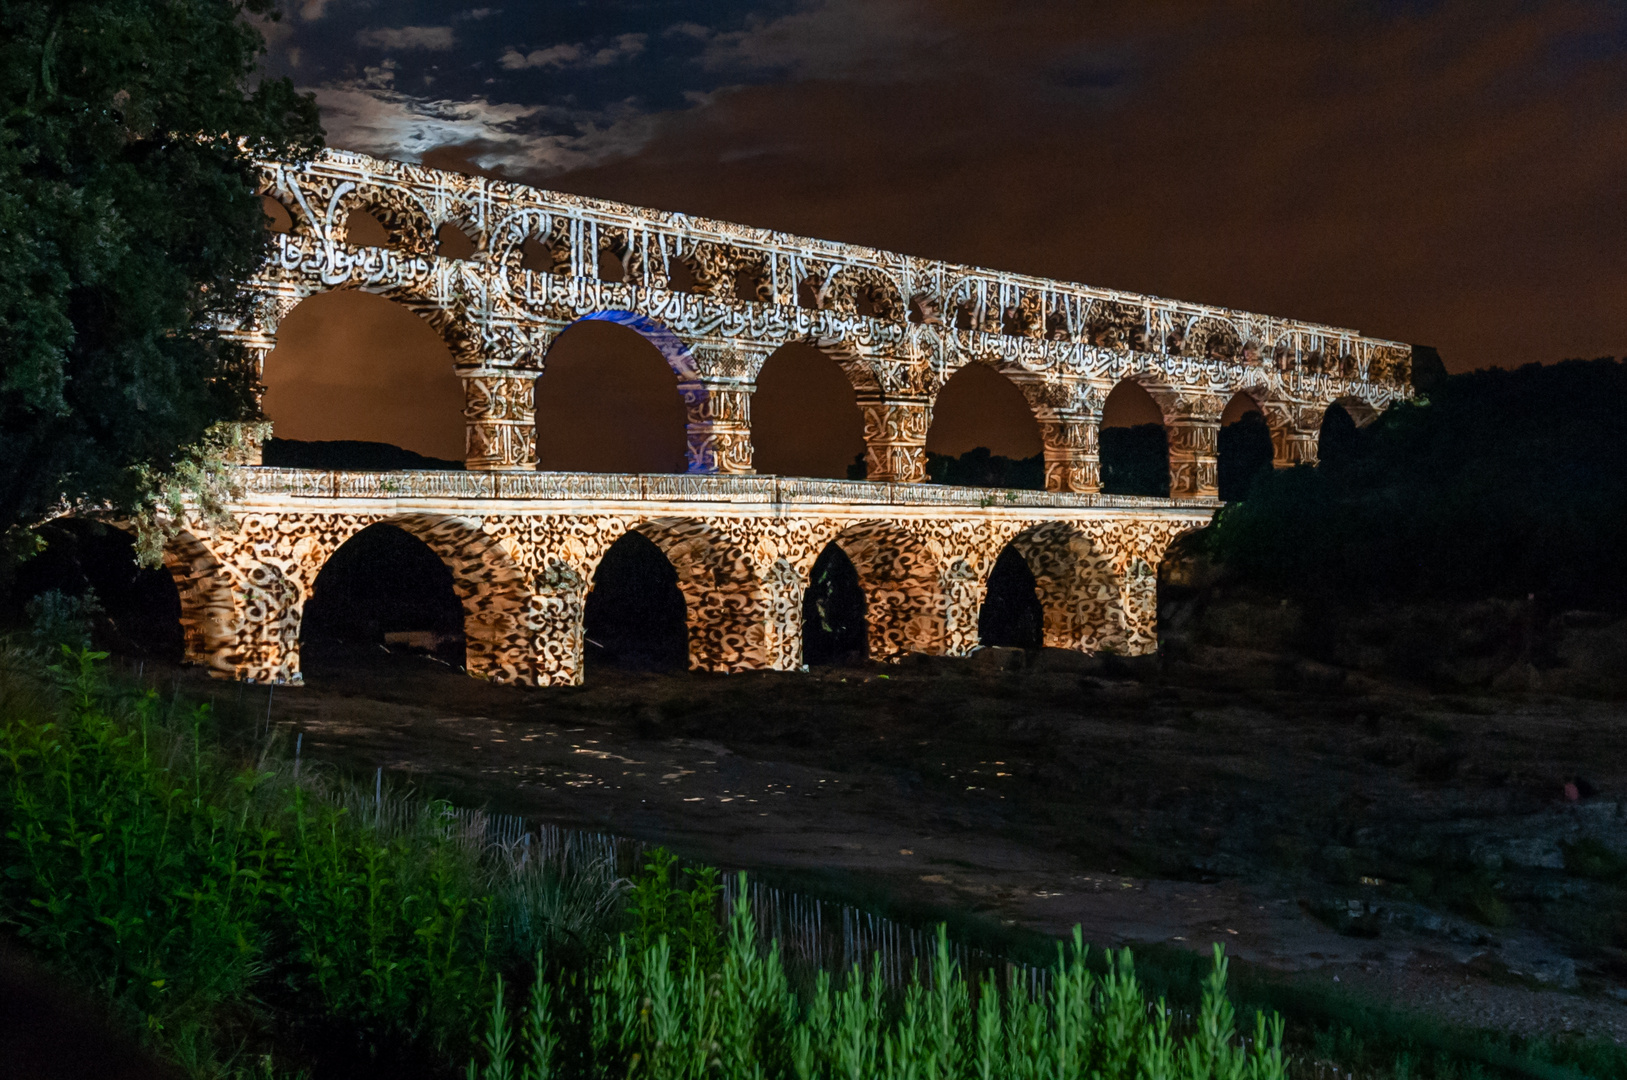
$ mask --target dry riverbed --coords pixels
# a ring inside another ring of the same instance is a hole
[[[1553,698],[1448,696],[1288,667],[1271,678],[1086,662],[1078,656],[992,652],[970,659],[722,677],[591,670],[586,687],[528,690],[485,685],[425,658],[377,653],[311,657],[305,688],[276,690],[270,712],[279,729],[302,733],[304,760],[369,774],[375,767],[456,801],[666,844],[688,857],[926,908],[965,910],[1054,934],[1078,924],[1098,944],[1226,945],[1233,955],[1296,980],[1339,982],[1477,1026],[1524,1032],[1584,1031],[1627,1041],[1627,860],[1627,706]],[[267,690],[211,683],[194,671],[183,678],[228,717],[263,721]]]

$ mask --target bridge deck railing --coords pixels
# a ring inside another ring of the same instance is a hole
[[[487,471],[427,470],[361,471],[319,470],[252,466],[241,471],[245,496],[282,496],[318,499],[421,499],[533,501],[684,502],[757,504],[1048,508],[1053,509],[1192,509],[1217,507],[1219,500],[1204,498],[1168,498],[927,484],[911,484],[766,475],[613,473],[558,472],[530,470]]]

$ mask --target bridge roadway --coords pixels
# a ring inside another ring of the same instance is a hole
[[[181,594],[187,655],[221,677],[276,683],[300,683],[300,620],[320,570],[340,545],[368,525],[388,522],[418,537],[448,565],[465,614],[468,671],[477,677],[524,685],[568,685],[582,682],[583,610],[599,562],[614,540],[633,530],[653,541],[673,564],[687,608],[691,668],[704,671],[789,670],[802,665],[802,601],[813,564],[828,543],[836,543],[853,563],[866,599],[870,656],[886,660],[909,654],[962,655],[978,645],[977,623],[993,564],[1007,545],[1014,545],[1036,576],[1046,646],[1134,654],[1156,648],[1156,567],[1175,536],[1207,523],[1217,503],[1213,498],[1154,499],[1071,492],[978,489],[922,484],[823,480],[760,475],[556,473],[531,470],[336,472],[258,467],[241,470],[242,494],[230,507],[236,525],[208,524],[192,512],[164,554]]]

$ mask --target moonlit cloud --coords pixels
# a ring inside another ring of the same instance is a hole
[[[428,152],[445,147],[467,148],[469,158],[484,169],[497,169],[539,177],[591,166],[637,151],[652,134],[653,119],[626,105],[594,113],[574,112],[556,107],[495,102],[484,99],[450,100],[414,96],[374,83],[354,82],[315,89],[331,145],[397,159],[418,160]]]
[[[420,50],[440,51],[452,48],[455,43],[454,33],[450,26],[407,26],[403,27],[382,27],[363,30],[357,36],[358,44],[390,50]]]
[[[611,45],[595,49],[580,43],[560,44],[522,54],[519,50],[511,47],[503,53],[499,60],[500,66],[509,71],[532,69],[556,69],[602,67],[637,56],[645,50],[648,35],[640,33],[630,33],[617,36]]]

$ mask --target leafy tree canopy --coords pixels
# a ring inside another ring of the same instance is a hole
[[[1393,407],[1317,466],[1280,471],[1257,479],[1246,501],[1222,509],[1208,541],[1209,550],[1234,576],[1281,592],[1304,596],[1338,593],[1350,599],[1523,597],[1530,595],[1558,608],[1627,609],[1627,367],[1626,363],[1603,359],[1443,376],[1423,399]]]
[[[251,162],[258,153],[299,160],[319,148],[321,136],[314,100],[296,93],[291,83],[257,76],[264,40],[250,17],[276,17],[272,0],[0,0],[0,529],[15,554],[28,528],[72,505],[103,505],[132,514],[173,498],[173,480],[225,445],[214,424],[254,418],[253,373],[242,349],[222,340],[212,327],[242,312],[247,299],[240,284],[266,255],[268,241]]]

